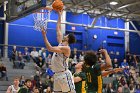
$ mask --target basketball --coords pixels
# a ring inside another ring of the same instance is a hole
[[[55,11],[59,11],[63,10],[63,6],[64,6],[62,1],[60,0],[55,0],[52,5],[52,6]]]

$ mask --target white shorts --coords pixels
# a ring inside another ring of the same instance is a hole
[[[54,92],[57,93],[61,92],[72,93],[77,93],[75,91],[75,87],[73,78],[71,72],[68,70],[66,70],[66,71],[58,73],[55,73],[54,76]]]

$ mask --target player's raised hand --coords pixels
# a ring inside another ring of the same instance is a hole
[[[46,36],[46,32],[44,28],[43,27],[41,31],[42,33],[42,34]]]
[[[62,15],[63,11],[57,11],[60,16]]]

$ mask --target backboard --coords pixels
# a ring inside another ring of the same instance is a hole
[[[7,16],[7,22],[10,22],[18,19],[28,15],[43,7],[45,7],[47,3],[47,0],[8,0],[8,4],[6,12],[5,12]]]

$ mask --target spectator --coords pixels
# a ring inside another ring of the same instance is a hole
[[[43,48],[42,47],[40,51],[39,49],[39,57],[40,55],[43,59],[43,61],[46,57],[45,49]]]
[[[19,83],[19,79],[20,78],[16,77],[14,79],[13,85],[10,85],[7,90],[6,93],[16,93],[20,90]]]
[[[129,51],[127,52],[126,53],[126,61],[127,61],[130,66],[131,64],[131,63],[133,60],[131,55]]]
[[[15,66],[16,68],[15,61],[17,57],[17,53],[16,46],[13,46],[12,55],[11,54],[11,59],[13,62],[13,68],[15,68]]]
[[[31,51],[31,56],[34,62],[36,63],[38,59],[39,55],[39,53],[37,52],[35,47],[34,46],[32,53]]]
[[[113,61],[113,68],[119,68],[118,61],[118,59],[116,57]]]
[[[134,89],[135,91],[134,86],[135,85],[131,85],[129,86],[130,90],[130,93],[134,93]]]
[[[33,90],[33,93],[40,93],[38,88],[35,87]]]
[[[44,49],[44,47],[42,47],[39,51],[39,56],[41,56],[42,52]]]
[[[29,54],[28,49],[29,48],[25,47],[23,56],[26,61],[26,62],[30,62],[30,52]]]
[[[36,84],[36,86],[39,90],[39,93],[42,93],[43,91],[43,84],[41,80]]]
[[[1,62],[0,66],[0,70],[1,76],[0,78],[2,78],[6,76],[7,72],[6,68]]]
[[[47,87],[46,92],[44,93],[52,93],[51,88],[52,87]]]
[[[104,63],[104,59],[103,61],[101,57],[98,57],[98,61],[100,65],[101,64]]]
[[[30,79],[26,79],[25,82],[24,86],[20,88],[21,89],[17,92],[20,93],[31,93],[30,86],[31,88],[31,84],[32,84]]]
[[[128,78],[129,74],[129,65],[126,61],[126,59],[123,60],[125,61],[121,63],[121,67],[125,69],[124,70],[123,72],[126,78]]]
[[[20,78],[19,82],[20,81],[19,87],[20,85],[20,87],[24,86],[25,80],[25,78],[23,74]]]
[[[127,69],[129,69],[129,65],[126,61],[126,59],[124,59],[124,60],[121,64],[122,68]]]
[[[46,66],[48,69],[49,65],[51,65],[51,61],[52,57],[50,53],[46,59]]]
[[[108,84],[107,93],[113,93],[114,91],[112,85],[112,83],[110,83]]]
[[[122,93],[122,86],[120,82],[119,85],[117,93]]]
[[[115,77],[117,78],[113,81],[113,87],[116,92],[118,88],[119,86],[119,82],[120,84],[119,79],[119,77]]]
[[[39,71],[36,71],[36,75],[34,77],[35,85],[36,87],[39,83],[41,79]]]
[[[140,73],[137,72],[136,76],[136,80],[137,84],[140,84]]]
[[[122,88],[122,93],[130,93],[130,90],[126,82],[125,84]]]
[[[25,64],[21,53],[20,51],[18,54],[19,67],[19,68],[24,69]]]
[[[44,93],[50,93],[48,90],[52,91],[53,89],[53,79],[50,79],[52,78],[47,75],[45,81],[45,87],[44,85],[45,89],[44,87]],[[52,92],[51,91],[51,93],[52,93]]]
[[[123,75],[120,79],[121,86],[122,84],[124,86],[126,83],[125,77]]]
[[[45,72],[46,68],[45,62],[41,56],[40,56],[36,64],[36,68],[41,74],[42,76]]]
[[[81,62],[84,61],[84,51],[82,51],[79,57],[79,61]]]

